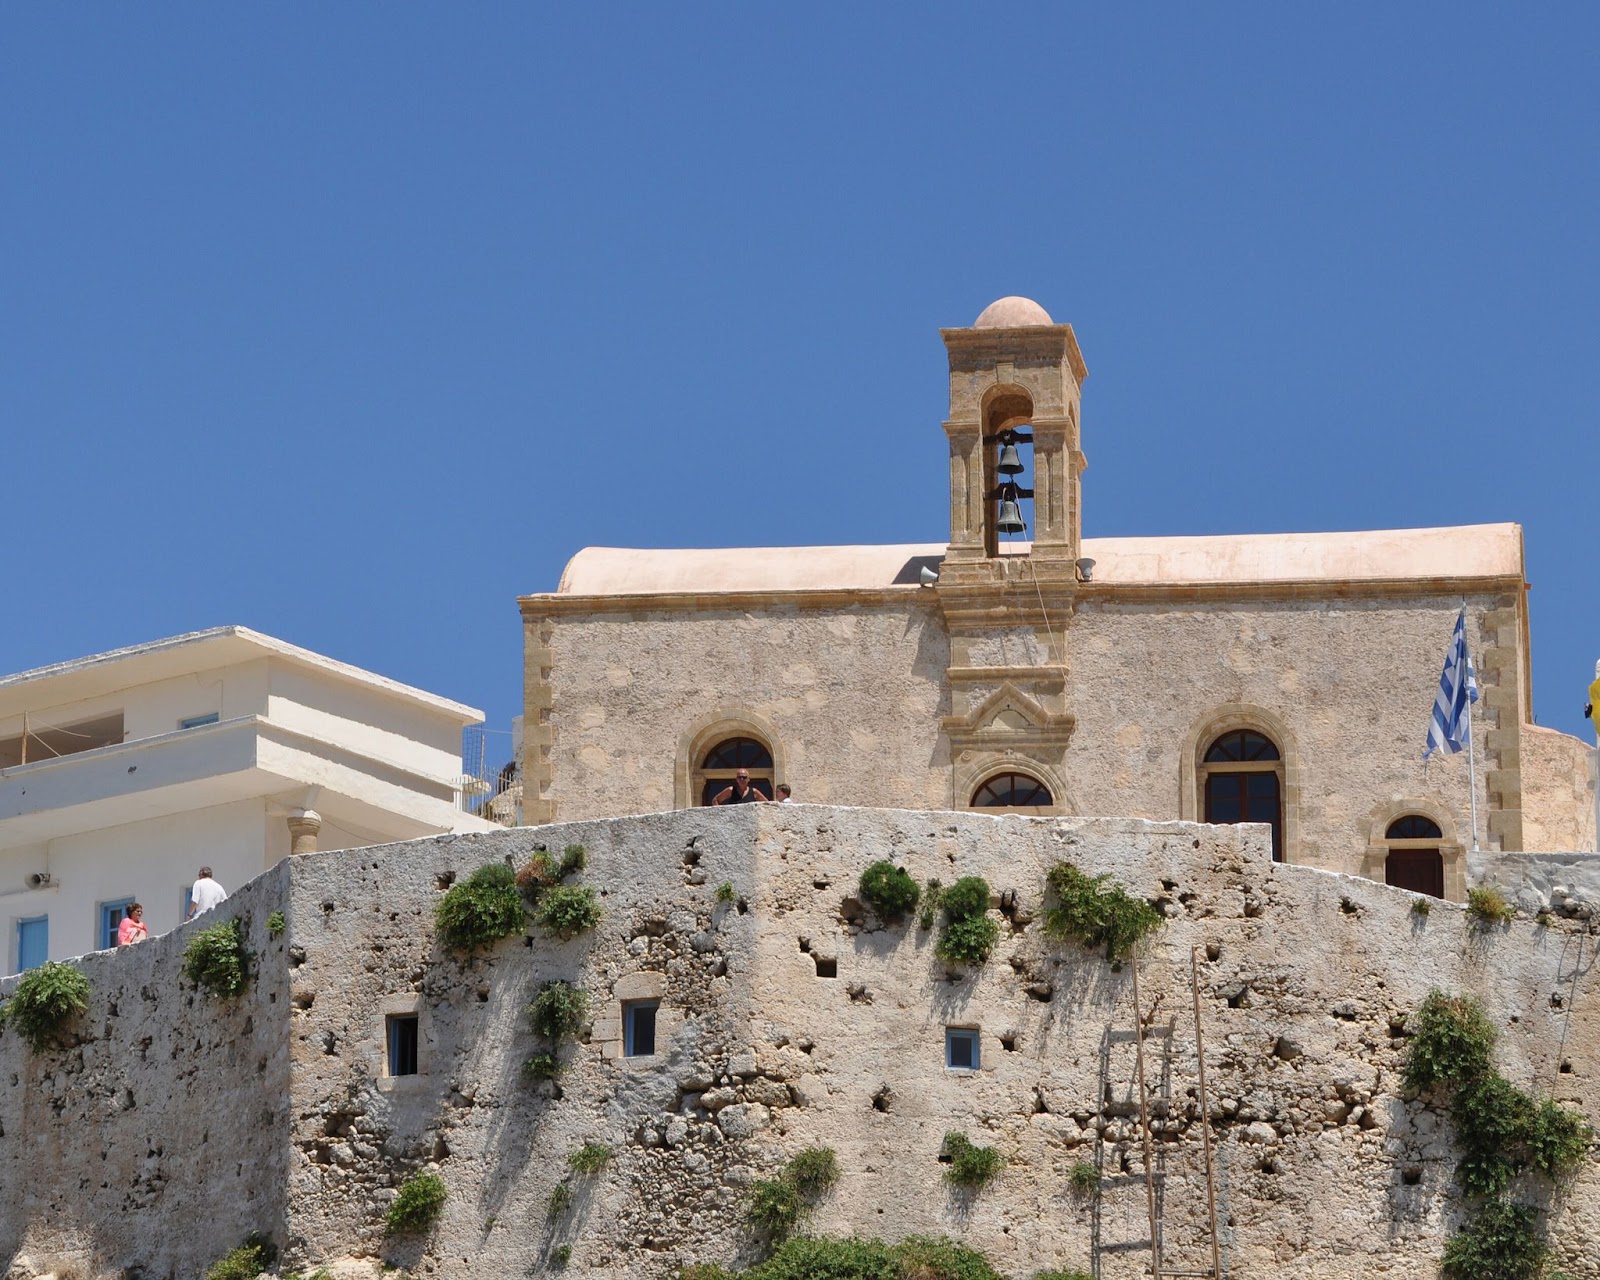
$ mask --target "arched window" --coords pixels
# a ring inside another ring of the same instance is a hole
[[[992,776],[977,788],[969,804],[974,808],[998,807],[1007,808],[1042,808],[1052,806],[1054,801],[1048,787],[1037,779],[1024,773],[1008,772]]]
[[[720,741],[706,752],[696,773],[696,804],[709,807],[714,796],[732,784],[738,771],[747,771],[753,788],[770,800],[773,795],[774,767],[772,752],[765,743],[753,737],[732,737]]]
[[[1279,747],[1262,733],[1249,729],[1234,729],[1217,736],[1205,750],[1199,770],[1203,797],[1203,820],[1208,823],[1227,824],[1250,822],[1267,822],[1271,828],[1272,854],[1275,861],[1282,861],[1283,796],[1283,763]]]
[[[1390,885],[1438,898],[1444,898],[1444,862],[1442,849],[1443,833],[1438,824],[1427,817],[1413,814],[1400,817],[1389,824],[1385,836],[1388,851],[1385,860],[1385,882]]]

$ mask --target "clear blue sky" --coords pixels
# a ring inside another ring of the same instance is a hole
[[[1228,6],[158,5],[10,3],[0,20],[0,434],[6,489],[0,672],[233,621],[482,707],[502,730],[521,706],[518,593],[554,588],[565,560],[583,544],[657,546],[942,541],[947,535],[942,326],[967,325],[993,297],[1021,292],[1074,325],[1087,359],[1085,530],[1090,536],[1374,528],[1517,520],[1527,528],[1538,720],[1574,732],[1600,643],[1600,456],[1595,371],[1600,342],[1600,5]],[[1432,690],[1417,690],[1419,750]]]

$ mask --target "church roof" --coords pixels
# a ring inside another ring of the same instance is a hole
[[[1521,577],[1523,570],[1521,525],[1503,523],[1422,529],[1349,532],[1083,539],[1080,555],[1093,559],[1095,584],[1141,586]],[[659,595],[878,589],[900,586],[914,591],[921,566],[937,567],[947,548],[942,544],[658,550],[588,547],[568,562],[557,593],[569,596]]]

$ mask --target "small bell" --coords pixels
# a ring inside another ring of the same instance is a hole
[[[1002,534],[1017,534],[1025,531],[1026,526],[1021,517],[1018,503],[1013,500],[1007,499],[1001,502],[995,528]]]
[[[1014,443],[1005,443],[1002,448],[996,467],[997,472],[1004,475],[1018,475],[1024,470]]]

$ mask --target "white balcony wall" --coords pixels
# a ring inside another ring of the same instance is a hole
[[[217,880],[230,891],[265,870],[278,856],[274,829],[284,825],[281,819],[269,820],[266,802],[257,798],[57,838],[37,844],[0,851],[0,921],[4,927],[4,973],[17,968],[17,923],[41,915],[49,918],[49,959],[63,959],[96,949],[101,903],[134,896],[145,906],[145,920],[153,934],[169,931],[180,923],[182,896],[203,863],[212,867]],[[52,876],[49,888],[28,891],[28,876],[43,872]]]
[[[454,789],[461,774],[461,717],[411,701],[401,701],[382,691],[281,662],[271,662],[266,714],[272,722],[358,756],[385,764],[397,770]]]

